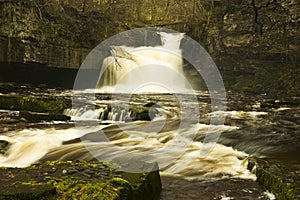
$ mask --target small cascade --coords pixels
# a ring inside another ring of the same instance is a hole
[[[104,59],[102,66],[104,72],[98,83],[99,88],[107,91],[109,87],[115,89],[112,91],[125,92],[153,92],[157,93],[166,92],[176,92],[189,90],[187,88],[187,83],[183,75],[183,61],[180,46],[181,39],[183,38],[184,34],[180,33],[167,33],[162,32],[158,33],[161,37],[162,45],[154,47],[148,46],[135,47],[119,46],[111,46],[111,56]]]
[[[81,109],[66,109],[64,113],[66,115],[71,116],[71,120],[76,121],[87,121],[94,120],[105,121],[124,122],[129,118],[131,117],[132,111],[129,110],[123,107],[114,107],[112,108],[108,106],[106,107],[105,107],[93,110],[89,109],[79,108]]]

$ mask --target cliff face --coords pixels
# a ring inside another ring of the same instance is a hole
[[[58,0],[54,1],[46,0],[0,0],[0,62],[32,62],[43,63],[49,66],[69,68],[78,68],[89,51],[108,37],[123,31],[138,27],[157,26],[174,29],[181,32],[185,32],[191,37],[200,42],[209,52],[226,78],[236,85],[236,89],[241,87],[235,84],[240,81],[246,76],[256,75],[256,79],[260,79],[265,74],[272,73],[277,70],[285,72],[276,75],[292,79],[292,74],[299,71],[299,43],[300,3],[296,0],[248,0],[244,1],[230,0],[223,1],[219,0],[201,2],[194,0],[175,1],[167,0],[148,0],[144,1],[138,0],[122,0],[118,1],[102,0]],[[284,88],[291,82],[282,84]],[[242,86],[249,84],[253,84],[243,82]],[[259,83],[254,87],[260,87]]]

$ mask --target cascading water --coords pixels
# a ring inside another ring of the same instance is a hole
[[[118,92],[127,92],[131,93],[140,92],[152,92],[156,93],[169,92],[181,92],[189,90],[188,84],[183,74],[183,61],[180,46],[181,39],[183,38],[184,34],[180,33],[170,33],[158,32],[161,37],[162,45],[153,47],[149,46],[136,47],[118,46],[111,46],[111,56],[104,59],[102,69],[104,72],[99,82],[98,87],[103,90]]]
[[[107,107],[101,107],[93,111],[84,108],[77,110],[66,110],[65,114],[71,115],[73,120],[87,121],[92,120],[102,121],[101,117],[106,111],[106,122],[109,121],[109,124],[74,127],[63,129],[30,129],[14,132],[10,132],[6,134],[10,139],[11,146],[5,155],[0,155],[0,166],[25,167],[39,160],[50,160],[54,159],[63,160],[69,160],[80,159],[91,160],[96,157],[101,160],[120,159],[128,159],[133,154],[140,159],[149,162],[158,162],[161,168],[161,174],[178,175],[194,178],[221,177],[224,175],[229,175],[234,177],[253,178],[253,175],[248,172],[245,167],[247,154],[235,150],[230,147],[226,147],[220,144],[217,144],[210,156],[206,157],[200,157],[199,152],[204,144],[196,139],[204,136],[209,128],[216,132],[232,131],[238,128],[234,126],[195,124],[188,127],[180,127],[180,107],[178,109],[175,95],[170,94],[166,95],[148,94],[143,95],[139,94],[133,99],[140,99],[140,105],[144,105],[148,99],[152,99],[161,102],[162,107],[160,112],[165,117],[160,117],[154,118],[152,122],[142,121],[118,124],[124,117],[127,114],[125,109],[116,110],[113,108],[108,112]],[[106,100],[98,100],[94,102],[96,106],[102,106],[108,103]],[[63,143],[77,138],[81,138],[82,143],[78,142],[69,144],[63,144]],[[95,140],[103,132],[109,141],[99,139]],[[191,132],[196,132],[195,142],[191,136]],[[94,151],[93,155],[90,154],[89,150]],[[173,160],[175,156],[179,159]],[[187,101],[190,104],[196,103]],[[189,145],[185,146],[186,141]],[[167,115],[172,116],[169,119]]]
[[[245,111],[232,111],[225,113],[232,119],[236,119],[236,125],[213,125],[202,123],[196,124],[187,128],[178,128],[180,121],[177,115],[181,110],[177,107],[176,98],[171,94],[139,94],[134,97],[135,102],[140,101],[140,105],[144,105],[148,99],[154,100],[161,104],[165,114],[171,116],[167,121],[160,117],[154,118],[152,122],[141,121],[126,123],[121,123],[112,119],[120,120],[122,112],[125,116],[124,110],[111,110],[108,118],[111,122],[94,126],[85,125],[74,128],[72,124],[50,128],[42,128],[38,127],[8,132],[1,136],[0,140],[10,142],[7,152],[0,154],[0,166],[15,167],[25,167],[39,161],[52,160],[92,160],[98,158],[101,160],[124,160],[125,162],[132,159],[132,153],[142,159],[146,158],[150,162],[158,162],[160,167],[160,172],[164,181],[164,177],[180,177],[177,182],[169,184],[179,184],[181,177],[184,185],[183,190],[178,191],[183,197],[178,199],[184,199],[185,193],[192,193],[196,194],[199,189],[198,184],[196,189],[191,189],[190,184],[202,183],[199,188],[209,188],[214,191],[215,185],[209,186],[206,185],[208,180],[219,185],[219,180],[226,180],[226,185],[230,180],[243,179],[253,179],[256,177],[246,169],[248,154],[225,145],[217,144],[209,156],[205,157],[198,156],[203,145],[202,140],[208,129],[218,132],[232,134],[232,138],[238,137],[240,128],[246,122],[249,124],[262,124],[261,117],[267,114],[263,112]],[[95,112],[87,109],[77,110],[66,110],[66,114],[73,115],[73,120],[93,120],[97,119],[101,123],[101,113],[107,112],[105,107],[99,107],[108,103],[107,100],[96,100],[94,103],[97,108]],[[198,95],[203,100],[199,106],[203,113],[208,113],[204,117],[210,118],[210,116],[216,114],[204,109],[208,106],[207,95],[204,93]],[[163,199],[176,199],[173,194],[168,194],[169,191],[163,190]],[[242,194],[246,195],[253,196],[251,186]],[[181,152],[181,143],[188,141],[189,145]],[[242,189],[235,189],[240,186],[235,185],[231,189],[236,190],[239,195]],[[103,132],[109,141],[98,137]],[[197,131],[194,138],[190,138],[190,132]],[[224,195],[222,191],[214,196],[217,197]],[[171,157],[178,157],[178,158],[169,163]],[[251,199],[258,199],[259,195],[264,196],[260,194]],[[116,118],[116,113],[120,113],[119,118]],[[183,182],[191,179],[194,181],[188,182]],[[163,185],[163,187],[168,187],[168,183]],[[92,156],[89,150],[94,151]],[[147,128],[152,123],[151,129]],[[163,149],[160,152],[156,149]],[[186,102],[192,104],[195,102]],[[253,182],[248,180],[249,184]],[[176,190],[171,193],[177,193]],[[200,199],[196,197],[192,199]]]

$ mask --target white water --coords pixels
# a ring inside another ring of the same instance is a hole
[[[199,153],[203,143],[195,141],[190,141],[188,134],[190,130],[180,130],[181,136],[178,135],[178,131],[168,131],[158,134],[154,132],[126,131],[117,133],[110,138],[111,142],[103,141],[98,142],[88,141],[84,141],[85,146],[80,143],[66,145],[62,145],[62,141],[67,141],[102,129],[104,126],[97,126],[92,128],[84,127],[77,129],[72,128],[60,130],[53,129],[29,129],[16,132],[11,132],[7,134],[9,137],[2,136],[0,139],[7,140],[13,144],[5,155],[0,155],[0,166],[15,167],[25,167],[30,165],[42,158],[49,152],[52,152],[48,155],[61,159],[66,159],[70,158],[77,159],[92,159],[87,155],[86,148],[93,151],[93,155],[106,160],[125,158],[131,155],[135,154],[136,156],[147,157],[146,161],[151,162],[158,162],[164,174],[179,175],[192,178],[223,177],[229,177],[253,178],[255,177],[246,170],[246,160],[247,154],[235,150],[229,147],[217,144],[208,157],[201,157]],[[205,134],[208,125],[198,125],[191,128],[199,130],[197,134]],[[227,126],[214,127],[222,131],[235,129]],[[189,142],[187,149],[181,149],[185,147],[185,142]],[[183,141],[183,145],[179,144],[178,141]],[[179,157],[178,161],[173,159]]]
[[[102,68],[104,72],[101,79],[99,81],[98,87],[100,87],[101,91],[123,93],[134,93],[147,92],[164,93],[187,92],[191,89],[188,82],[183,75],[183,61],[180,46],[180,42],[183,37],[183,34],[173,33],[165,33],[161,32],[162,44],[161,46],[152,47],[148,46],[137,47],[113,46],[111,52],[112,56],[107,57],[103,62]]]
[[[25,129],[20,131],[14,132],[9,132],[4,135],[0,135],[0,140],[8,141],[11,145],[8,151],[4,155],[0,154],[0,166],[11,167],[25,167],[29,166],[40,159],[45,155],[52,149],[56,147],[60,147],[63,141],[74,139],[93,131],[96,131],[104,127],[100,126],[98,127],[85,127],[82,129],[71,128],[58,130],[53,128],[47,129]]]
[[[162,174],[177,176],[183,176],[188,179],[218,178],[231,177],[250,179],[255,179],[255,176],[246,169],[248,155],[244,153],[218,143],[207,156],[201,156],[200,151],[203,146],[203,142],[194,140],[189,133],[196,131],[195,138],[206,134],[209,128],[216,132],[233,131],[239,127],[222,125],[195,124],[188,129],[178,129],[174,120],[165,123],[166,130],[156,131],[148,128],[150,123],[155,128],[160,126],[160,117],[152,122],[137,122],[120,125],[112,125],[84,126],[75,128],[59,129],[27,129],[15,132],[9,132],[4,135],[2,135],[0,139],[9,141],[12,145],[5,155],[0,155],[0,166],[15,167],[26,167],[41,159],[48,159],[46,158],[67,160],[78,159],[84,159],[89,160],[95,157],[101,160],[122,160],[137,159],[149,162],[158,162]],[[62,145],[62,141],[68,141],[80,137],[89,135],[89,133],[98,133],[104,128],[113,132],[107,135],[108,141],[104,139],[96,141],[87,138],[83,139],[83,143],[78,143]],[[235,112],[237,116],[251,117],[255,118],[262,113],[247,112]],[[83,115],[88,116],[84,112]]]

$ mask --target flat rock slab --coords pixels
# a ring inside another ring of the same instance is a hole
[[[0,199],[24,199],[28,200],[37,199],[103,199],[107,200],[122,199],[148,199],[154,200],[159,198],[161,187],[161,183],[157,164],[134,163],[136,167],[139,164],[140,168],[151,169],[150,172],[138,173],[130,173],[119,170],[125,168],[119,167],[117,163],[112,163],[77,161],[49,161],[42,164],[36,164],[26,168],[0,168],[0,182],[1,186],[0,195]]]
[[[190,200],[228,200],[232,199],[241,200],[269,200],[266,193],[266,188],[260,185],[255,181],[251,180],[235,179],[222,179],[192,180],[187,180],[180,177],[165,176],[161,176],[163,188],[160,200],[179,200],[183,199]]]
[[[57,114],[62,114],[65,109],[71,107],[71,99],[52,97],[37,97],[31,96],[9,95],[0,95],[0,109],[7,110],[28,111],[40,113]]]

